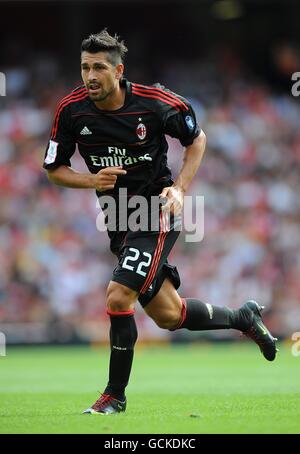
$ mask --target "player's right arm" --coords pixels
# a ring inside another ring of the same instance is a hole
[[[123,167],[109,167],[102,169],[96,174],[91,174],[78,172],[70,167],[62,165],[55,169],[47,170],[47,175],[49,180],[53,183],[62,186],[72,188],[88,188],[95,189],[99,191],[105,191],[113,189],[117,180],[118,175],[126,174],[126,171],[121,168]]]
[[[72,122],[70,108],[70,97],[66,97],[58,106],[54,120],[50,138],[45,155],[43,167],[47,170],[48,179],[55,184],[71,188],[88,188],[95,189],[99,191],[104,191],[113,189],[115,185],[118,175],[127,174],[121,167],[109,167],[102,169],[96,174],[82,173],[72,169],[70,160],[75,151],[76,145],[76,139],[73,133],[72,126]]]

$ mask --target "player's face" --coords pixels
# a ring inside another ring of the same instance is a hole
[[[83,81],[88,91],[90,98],[94,101],[103,101],[116,90],[119,85],[119,81],[122,76],[124,68],[123,64],[121,64],[114,66],[110,63],[105,52],[100,52],[92,54],[84,51],[81,56],[81,73]]]

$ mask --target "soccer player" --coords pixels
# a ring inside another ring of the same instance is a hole
[[[83,40],[81,50],[81,71],[83,85],[75,89],[59,103],[45,156],[44,167],[51,182],[65,187],[95,189],[101,203],[104,196],[110,195],[116,203],[115,212],[127,204],[127,197],[120,196],[120,187],[127,190],[128,199],[135,195],[144,196],[148,202],[153,195],[163,202],[159,207],[157,228],[122,230],[119,216],[115,226],[107,224],[111,250],[118,258],[118,265],[113,271],[107,290],[106,303],[111,325],[110,332],[111,351],[108,383],[102,395],[85,413],[98,414],[111,414],[126,411],[125,389],[129,380],[137,332],[134,316],[134,308],[137,300],[159,327],[170,330],[185,329],[196,330],[237,329],[255,341],[268,361],[274,360],[276,353],[275,340],[262,321],[261,312],[263,308],[250,299],[238,310],[206,304],[195,298],[181,298],[177,291],[181,281],[176,267],[168,263],[167,258],[179,234],[175,224],[183,205],[184,195],[197,171],[204,153],[206,140],[204,132],[198,126],[193,109],[187,100],[158,84],[148,86],[129,82],[123,77],[126,48],[123,41],[104,30]],[[182,169],[174,181],[166,161],[168,148],[165,134],[178,139],[185,148]],[[90,173],[80,173],[71,168],[70,158],[74,154],[76,143]],[[170,222],[166,224],[164,213],[168,207],[171,213]]]

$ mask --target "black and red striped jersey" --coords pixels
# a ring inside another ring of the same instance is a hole
[[[126,175],[119,176],[113,191],[106,191],[105,194],[117,194],[120,187],[127,188],[129,195],[134,194],[149,196],[155,193],[158,186],[162,187],[172,184],[171,172],[167,162],[167,154],[168,146],[165,135],[169,135],[179,139],[183,146],[190,145],[200,132],[193,109],[187,100],[158,84],[147,86],[129,82],[124,78],[121,83],[126,90],[125,103],[120,109],[112,111],[99,110],[90,98],[84,86],[75,89],[59,103],[55,116],[49,142],[47,148],[43,167],[47,169],[54,169],[61,165],[71,166],[70,160],[76,149],[76,145],[88,168],[91,173],[96,173],[105,167],[122,165],[127,171]]]

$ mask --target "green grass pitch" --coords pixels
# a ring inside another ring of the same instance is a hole
[[[156,433],[161,434],[226,433],[300,433],[300,357],[292,357],[289,345],[281,345],[278,359],[272,363],[265,361],[257,347],[246,342],[231,344],[212,344],[200,343],[177,347],[137,347],[131,381],[127,391],[128,403],[127,413],[109,416],[80,415],[82,411],[96,400],[97,394],[105,386],[108,360],[108,348],[73,347],[7,348],[7,357],[0,357],[0,433],[93,433],[116,434]]]

